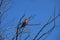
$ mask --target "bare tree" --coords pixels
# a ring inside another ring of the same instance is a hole
[[[54,18],[51,19],[51,17],[48,19],[48,21],[46,22],[46,24],[44,24],[37,34],[32,40],[40,40],[43,36],[48,35],[48,36],[45,37],[43,40],[45,40],[50,34],[54,29],[57,26],[55,23],[55,20],[60,17],[60,14],[59,14],[57,16],[55,15],[55,8],[54,8]],[[28,24],[29,21],[31,21],[33,19],[34,16],[31,16],[25,19],[25,18],[23,22],[21,22],[24,17],[25,17],[25,14],[22,17],[21,16],[19,21],[16,27],[15,27],[15,32],[17,33],[15,35],[13,35],[12,40],[18,40],[18,38],[20,34],[20,38],[21,38],[22,33],[24,33],[25,30],[24,30],[25,26],[37,26],[42,24],[39,23],[39,24]],[[9,10],[9,6],[8,5],[9,5],[9,4],[11,1],[10,0],[0,0],[0,25],[2,21],[2,18],[5,13],[6,12]],[[52,22],[54,22],[54,24],[51,29],[50,29],[47,32],[44,33],[42,35],[38,37],[38,36],[43,31],[44,28],[46,28],[48,25],[51,24]],[[2,30],[0,30],[0,40],[5,40],[5,38],[3,37],[3,33]],[[24,40],[27,40],[30,37],[30,34],[27,37],[26,36]],[[7,40],[9,40],[9,38],[6,37],[7,38]],[[8,8],[6,9],[6,7]],[[5,31],[7,31],[5,30]],[[7,6],[8,6],[8,7]],[[26,32],[27,33],[27,32]]]

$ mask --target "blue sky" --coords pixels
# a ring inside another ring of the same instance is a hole
[[[35,15],[35,17],[33,18],[33,20],[30,21],[29,24],[37,24],[40,23],[41,25],[40,26],[26,26],[26,29],[28,29],[30,33],[30,37],[27,40],[30,40],[33,39],[33,38],[38,32],[40,29],[47,21],[49,19],[50,16],[53,18],[53,15],[54,15],[54,6],[56,9],[55,12],[57,16],[59,14],[59,10],[60,10],[59,7],[60,7],[60,3],[59,3],[60,0],[14,0],[12,2],[11,5],[12,6],[11,9],[10,8],[8,12],[6,12],[6,14],[5,13],[2,20],[2,24],[1,24],[2,29],[5,29],[6,28],[7,30],[6,32],[4,32],[4,35],[8,35],[9,38],[11,39],[10,36],[12,37],[11,35],[14,35],[15,33],[14,32],[15,32],[14,27],[16,27],[16,25],[18,24],[19,21],[19,18],[25,13],[26,16],[25,16],[25,18],[22,18],[24,19],[32,15]],[[48,37],[46,40],[60,40],[60,35],[59,34],[60,34],[60,26],[57,26],[54,30]],[[40,35],[45,32],[48,31],[49,28],[51,28],[53,26],[53,23],[52,23],[46,27],[42,32],[41,34],[39,34],[39,37]],[[60,18],[59,18],[56,20],[56,25],[60,25],[60,21],[59,22]],[[22,40],[23,40],[23,38],[25,37],[25,35],[27,36],[27,34],[24,35],[23,33]],[[11,29],[8,29],[9,26]],[[41,40],[43,39],[43,38]],[[41,26],[42,25],[42,26]]]

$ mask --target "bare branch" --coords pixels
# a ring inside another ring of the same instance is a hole
[[[5,13],[6,12],[11,8],[9,7],[8,6],[11,1],[9,0],[0,0],[0,25],[1,23],[2,18]],[[6,7],[7,7],[7,8],[6,9]]]
[[[18,40],[18,33],[19,27],[21,23],[22,18],[26,15],[24,14],[20,19],[18,25],[17,24],[16,36],[16,40]]]
[[[45,35],[49,34],[54,30],[55,26],[53,26],[49,31],[42,34],[38,39],[39,40],[40,39]]]
[[[27,40],[30,36],[29,34],[24,40]]]
[[[37,37],[46,26],[51,23],[57,18],[60,16],[60,15],[58,15],[49,22],[44,25],[37,34],[34,38],[33,40],[35,40]]]
[[[42,24],[27,24],[27,26],[37,26]]]

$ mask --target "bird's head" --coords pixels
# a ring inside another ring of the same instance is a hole
[[[25,19],[26,24],[28,24],[28,18]]]

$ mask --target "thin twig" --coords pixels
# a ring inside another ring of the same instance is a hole
[[[53,26],[49,31],[42,34],[38,39],[38,40],[42,38],[44,35],[49,34],[54,30],[55,26]]]
[[[27,24],[27,26],[37,26],[42,24]]]
[[[24,40],[27,40],[30,36],[29,34]]]
[[[54,6],[54,19],[55,17],[55,11],[56,11]],[[54,22],[54,28],[56,26],[55,23],[55,19]],[[48,37],[48,35],[43,39],[44,40]],[[59,25],[58,24],[58,26],[59,26]],[[49,32],[49,34],[50,34],[50,33]]]
[[[33,40],[35,40],[37,37],[46,26],[51,23],[57,18],[60,16],[60,15],[57,15],[56,17],[51,20],[51,21],[47,23],[42,27],[34,38]]]

